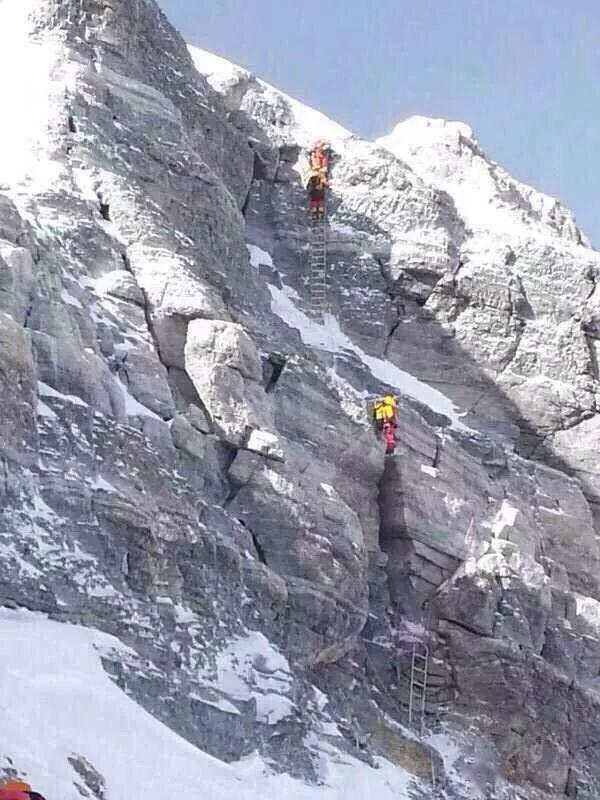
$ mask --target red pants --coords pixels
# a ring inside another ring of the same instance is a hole
[[[382,432],[385,445],[385,450],[386,454],[393,454],[395,451],[396,442],[395,435],[396,426],[394,422],[388,420],[383,422]]]

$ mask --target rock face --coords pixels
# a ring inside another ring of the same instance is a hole
[[[233,65],[187,47],[151,0],[5,0],[0,5],[0,58],[5,72],[27,75],[20,90],[29,100],[24,136],[0,129],[0,601],[114,634],[130,649],[106,656],[104,666],[117,684],[165,724],[212,755],[231,762],[256,750],[271,766],[312,784],[322,781],[323,746],[375,765],[385,758],[422,798],[590,798],[600,792],[599,737],[600,595],[597,325],[599,257],[559,203],[514,180],[486,157],[466,125],[414,118],[375,144],[363,141]],[[334,150],[330,223],[331,314],[317,320],[308,310],[306,198],[301,179],[312,140],[327,135]],[[368,398],[388,387],[402,396],[397,457],[387,460],[369,422]],[[414,642],[430,648],[424,737],[407,730],[411,654]],[[20,94],[1,86],[1,107],[18,117]],[[1,751],[0,770],[19,769],[18,754]]]

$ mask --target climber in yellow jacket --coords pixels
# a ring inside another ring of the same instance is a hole
[[[376,400],[373,405],[373,414],[376,426],[382,435],[385,446],[385,451],[386,455],[390,455],[394,454],[396,444],[395,433],[398,422],[398,406],[395,398],[389,394],[386,395]]]

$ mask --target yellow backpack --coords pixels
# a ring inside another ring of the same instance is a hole
[[[395,404],[387,402],[383,399],[375,401],[373,405],[374,415],[376,421],[391,419],[395,416]]]

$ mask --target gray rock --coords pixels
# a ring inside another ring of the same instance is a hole
[[[206,453],[207,442],[206,435],[198,431],[185,416],[177,415],[173,420],[171,424],[171,433],[175,447],[183,450],[191,456],[198,459],[202,459]]]
[[[251,480],[256,471],[262,468],[264,461],[259,455],[246,450],[239,450],[229,469],[228,474],[231,481],[234,485],[241,486],[247,485]]]
[[[269,457],[273,459],[283,461],[284,455],[278,437],[271,433],[257,429],[255,429],[250,434],[246,443],[246,447],[250,450]]]
[[[197,405],[191,404],[187,407],[186,415],[188,420],[193,427],[202,433],[210,433],[212,429],[211,423],[203,409],[199,408]]]
[[[0,308],[8,313],[24,326],[31,311],[35,289],[35,276],[33,259],[29,250],[20,247],[16,247],[0,240]]]
[[[59,31],[66,65],[52,77],[60,102],[48,104],[51,151],[42,143],[35,159],[52,159],[55,184],[33,188],[26,174],[0,194],[0,601],[115,634],[131,648],[103,660],[113,680],[169,728],[218,758],[234,761],[256,750],[275,769],[318,784],[324,747],[372,763],[382,756],[416,778],[405,790],[422,798],[479,796],[549,800],[580,789],[598,794],[600,623],[598,416],[599,259],[560,204],[520,184],[487,158],[465,125],[411,119],[393,138],[374,145],[352,136],[237,67],[205,79],[194,69],[187,47],[151,1],[39,3],[32,23],[39,41]],[[306,198],[303,183],[308,147],[326,124],[334,151],[329,222],[332,320],[324,328],[308,311]],[[430,647],[426,724],[441,730],[461,753],[447,773],[431,744],[405,736],[414,639]],[[368,400],[388,387],[401,397],[397,455],[386,460],[369,420]],[[236,674],[249,699],[234,697],[216,668],[243,641],[256,646]],[[266,685],[291,712],[275,722],[259,712]],[[269,252],[257,269],[249,262],[246,241]],[[458,186],[490,195],[466,209]],[[47,82],[43,64],[33,60],[34,78]],[[432,762],[440,780],[429,786]]]
[[[144,295],[133,275],[125,270],[115,270],[104,275],[97,285],[99,290],[119,299],[134,303],[143,307],[145,303]]]
[[[253,428],[272,428],[272,413],[261,385],[262,371],[260,359],[253,342],[241,325],[223,321],[195,320],[189,324],[185,352],[186,370],[211,418],[226,440],[240,446]]]

